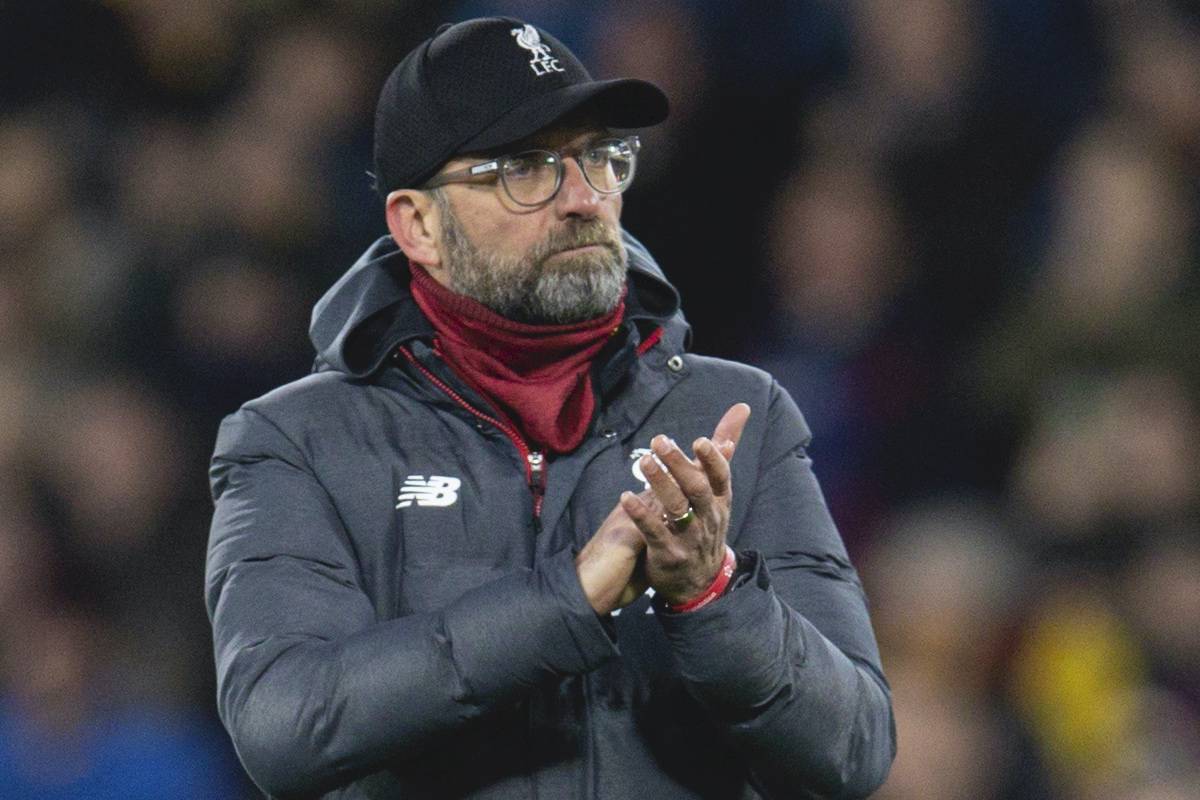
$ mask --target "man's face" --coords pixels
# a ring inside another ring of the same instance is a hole
[[[516,205],[498,184],[451,184],[434,193],[441,219],[441,250],[451,289],[472,298],[511,320],[539,324],[556,324],[580,322],[603,315],[618,305],[625,283],[627,255],[619,233],[621,194],[601,194],[586,183],[576,159],[567,157],[562,187],[551,201],[533,208]],[[541,148],[569,154],[605,135],[601,128],[572,126],[549,129],[513,147],[510,152]],[[447,172],[477,163],[482,159],[467,157],[453,160],[443,168]]]

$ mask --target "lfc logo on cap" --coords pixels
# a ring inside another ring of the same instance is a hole
[[[525,24],[523,28],[515,28],[510,31],[519,46],[531,52],[532,56],[529,66],[538,77],[554,72],[565,72],[564,68],[560,65],[558,59],[554,58],[548,45],[543,43],[537,30],[531,24]]]

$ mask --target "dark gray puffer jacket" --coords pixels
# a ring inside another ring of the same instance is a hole
[[[860,585],[825,505],[804,449],[811,435],[794,403],[767,374],[747,366],[685,353],[688,332],[675,293],[644,249],[628,236],[632,262],[625,324],[597,362],[598,410],[588,435],[571,454],[546,460],[489,418],[487,405],[458,380],[430,348],[432,330],[408,293],[406,263],[389,238],[378,241],[316,306],[312,326],[318,370],[243,406],[222,423],[210,472],[215,505],[206,572],[206,601],[214,633],[220,715],[251,778],[272,797],[385,798],[842,798],[867,796],[884,780],[896,749],[891,704]],[[645,596],[610,619],[592,613],[575,575],[573,559],[626,489],[641,490],[632,454],[662,432],[685,444],[710,433],[722,412],[742,400],[754,410],[732,463],[734,496],[729,542],[739,552],[743,578],[733,590],[700,611],[672,615]]]

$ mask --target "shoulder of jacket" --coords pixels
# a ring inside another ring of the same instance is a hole
[[[327,371],[306,375],[247,402],[223,419],[217,435],[215,455],[284,451],[292,452],[295,458],[308,458],[316,444],[327,441],[338,441],[360,434],[377,419],[380,412],[379,393],[387,393],[401,403],[411,402],[401,395],[369,381],[356,379],[344,373]]]
[[[240,410],[249,410],[272,419],[286,419],[313,413],[329,414],[333,407],[329,403],[346,402],[375,388],[346,374],[333,371],[325,371],[310,374],[276,388],[243,404]]]
[[[337,371],[324,371],[304,376],[245,403],[225,420],[241,419],[248,422],[248,417],[260,417],[289,436],[302,436],[312,430],[324,430],[341,425],[353,427],[360,421],[377,415],[381,407],[379,395],[386,395],[399,405],[394,409],[403,413],[399,406],[418,402],[369,379],[361,379]]]
[[[741,362],[690,353],[686,353],[679,356],[682,368],[689,371],[701,383],[753,392],[770,392],[775,382],[771,374],[757,367]]]

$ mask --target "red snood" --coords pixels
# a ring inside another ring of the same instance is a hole
[[[613,311],[594,320],[564,325],[536,325],[519,323],[503,317],[470,298],[456,293],[441,285],[420,265],[411,264],[411,294],[435,330],[435,348],[457,375],[497,408],[506,419],[516,425],[532,447],[560,454],[573,450],[583,439],[595,408],[591,369],[593,360],[619,326],[625,308],[623,299]]]

